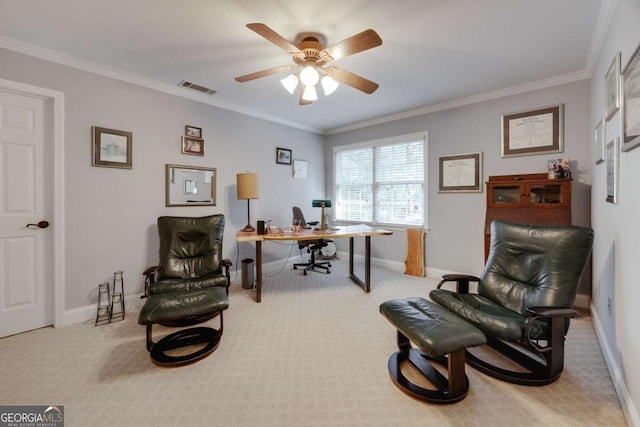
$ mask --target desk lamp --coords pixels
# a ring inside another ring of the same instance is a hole
[[[241,173],[237,174],[237,199],[242,200],[247,199],[247,212],[248,224],[240,231],[251,232],[255,231],[255,228],[251,226],[250,217],[250,199],[259,199],[258,184],[258,176],[257,174],[246,172],[248,173]]]
[[[331,208],[331,200],[313,200],[312,203],[312,207],[320,207],[322,208],[321,215],[321,222],[320,229],[321,231],[325,231],[327,226],[326,222],[325,209],[327,207]]]

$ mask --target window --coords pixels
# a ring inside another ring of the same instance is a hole
[[[418,134],[354,145],[334,147],[334,213],[336,221],[396,225],[401,226],[426,226],[425,191],[425,134]]]

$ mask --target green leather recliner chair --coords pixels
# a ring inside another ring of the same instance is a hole
[[[430,291],[430,299],[480,329],[487,336],[487,346],[510,359],[522,369],[505,365],[499,366],[487,360],[496,360],[476,350],[466,350],[467,363],[486,374],[513,383],[525,385],[544,385],[554,381],[560,377],[564,366],[564,340],[569,327],[569,319],[579,314],[573,307],[580,280],[591,253],[594,234],[591,228],[572,226],[543,226],[518,224],[495,220],[491,226],[491,242],[489,254],[484,270],[479,277],[458,274],[444,275],[437,289]],[[457,291],[440,289],[446,282],[457,282]],[[469,284],[477,281],[477,292],[470,293]]]
[[[230,260],[222,259],[223,254],[222,247],[225,221],[224,214],[202,217],[183,217],[161,216],[157,221],[160,242],[159,257],[159,265],[148,268],[145,272],[145,294],[147,299],[139,314],[138,323],[147,327],[147,349],[155,363],[163,365],[177,365],[192,362],[208,355],[217,348],[223,331],[223,310],[228,308],[228,289],[230,282]],[[201,323],[219,315],[220,329],[205,327],[185,329],[173,333],[154,344],[152,337],[152,325],[158,323],[166,326],[185,327]],[[177,356],[172,356],[172,350],[184,347],[193,347],[195,351]]]

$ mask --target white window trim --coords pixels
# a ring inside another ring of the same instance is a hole
[[[424,175],[423,179],[424,199],[424,224],[421,228],[426,231],[429,230],[428,223],[428,213],[429,209],[428,198],[428,156],[428,131],[408,134],[385,138],[342,145],[334,146],[332,152],[332,194],[333,200],[337,200],[336,187],[335,178],[336,180],[336,154],[337,152],[395,144],[413,141],[419,139],[423,139],[423,157],[424,161],[423,170]],[[362,223],[374,226],[382,226],[386,228],[407,229],[412,228],[416,228],[419,226],[393,224],[389,224],[375,221],[367,222],[359,222],[343,220],[335,220],[335,224],[355,224]]]

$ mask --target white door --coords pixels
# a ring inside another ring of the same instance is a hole
[[[51,201],[47,194],[46,179],[49,166],[45,114],[45,99],[7,92],[0,90],[0,337],[35,329],[53,324],[53,308],[54,282],[51,272],[51,228],[41,221],[49,221]]]

